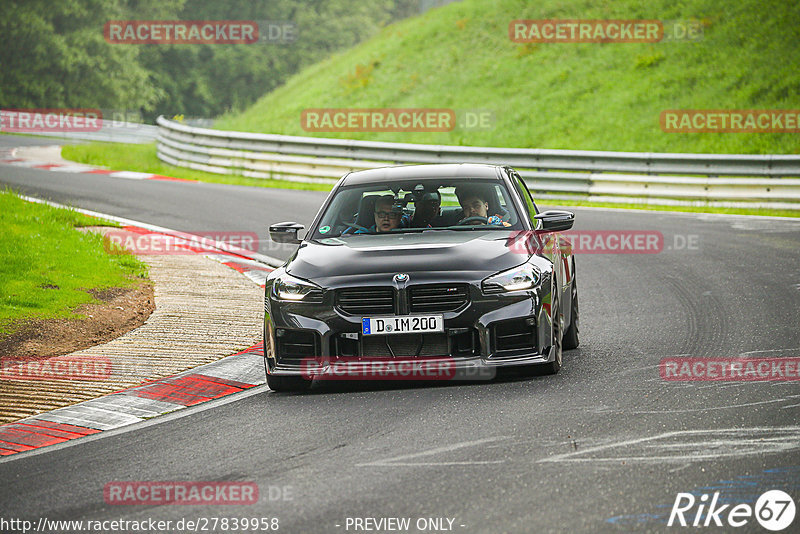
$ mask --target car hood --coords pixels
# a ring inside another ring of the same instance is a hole
[[[517,247],[509,246],[509,237],[519,233],[501,230],[443,231],[387,235],[362,235],[343,238],[330,238],[303,243],[285,268],[293,276],[313,281],[327,287],[366,283],[390,283],[392,276],[397,273],[409,274],[413,283],[432,282],[444,279],[452,281],[472,281],[481,279],[493,273],[522,264],[528,259],[529,255]]]

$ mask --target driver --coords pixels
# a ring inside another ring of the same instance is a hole
[[[511,226],[511,224],[502,220],[502,216],[497,214],[488,216],[490,192],[487,188],[474,185],[457,186],[455,193],[463,212],[463,220],[473,217],[483,218],[483,220],[478,219],[468,224],[480,225]]]

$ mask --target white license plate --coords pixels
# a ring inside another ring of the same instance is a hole
[[[370,317],[362,317],[362,335],[378,335],[411,333],[444,332],[444,323],[442,315],[432,315],[428,316]]]

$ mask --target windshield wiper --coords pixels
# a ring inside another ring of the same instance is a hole
[[[458,231],[471,230],[471,231],[478,230],[499,230],[508,229],[508,227],[492,225],[464,225],[460,226],[452,226],[444,228],[445,229]]]
[[[391,232],[386,232],[386,234],[393,234],[414,233],[420,233],[426,229],[420,228],[403,228],[405,229],[400,229],[389,231]]]
[[[507,230],[507,227],[491,225],[466,225],[462,226],[451,226],[443,227],[421,228],[411,228],[397,229],[386,232],[354,233],[342,234],[338,236],[325,236],[328,238],[348,238],[353,236],[388,235],[393,235],[415,233],[421,233],[431,231],[466,231],[489,230]]]

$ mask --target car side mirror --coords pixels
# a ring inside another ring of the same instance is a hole
[[[552,232],[563,231],[571,229],[574,223],[574,213],[568,211],[558,210],[550,210],[537,214],[534,218],[541,222],[541,226],[537,230],[545,232]]]
[[[283,222],[269,226],[269,232],[271,240],[278,243],[293,244],[300,244],[301,240],[297,236],[297,232],[304,229],[304,225],[296,222]]]

